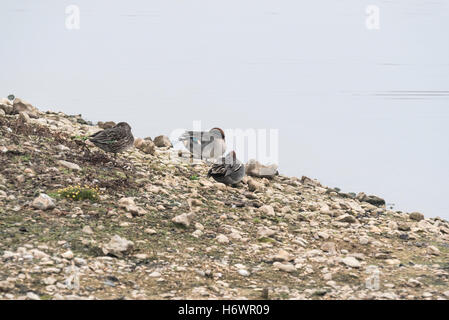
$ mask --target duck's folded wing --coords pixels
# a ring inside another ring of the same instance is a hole
[[[226,164],[214,164],[210,169],[208,173],[208,176],[224,176],[228,175],[229,169],[230,166]]]
[[[114,143],[118,141],[123,138],[123,135],[121,131],[117,130],[105,130],[98,132],[90,136],[90,140],[98,143],[109,144]]]
[[[192,140],[196,141],[194,140],[200,141],[203,133],[198,131],[185,131],[178,139],[179,141]]]
[[[208,176],[216,175],[214,176],[221,176],[225,177],[230,175],[234,172],[238,171],[241,168],[242,164],[227,164],[223,163],[225,164],[214,164],[210,170],[209,169]]]
[[[232,167],[232,172],[236,172],[240,170],[242,167],[243,166],[245,166],[241,163],[235,163]]]
[[[178,141],[183,141],[190,140],[196,143],[203,144],[207,144],[213,141],[214,137],[211,133],[207,132],[195,131],[187,131],[179,137]]]

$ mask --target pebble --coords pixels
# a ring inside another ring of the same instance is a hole
[[[41,193],[38,197],[34,199],[32,203],[32,207],[39,210],[49,210],[55,208],[55,204],[52,198],[47,195],[43,193]]]
[[[185,227],[189,227],[193,219],[194,215],[193,213],[189,213],[189,214],[184,213],[174,217],[172,220],[173,223],[181,225]]]
[[[427,247],[429,254],[430,254],[438,256],[440,255],[440,251],[437,247],[433,246],[429,246]]]
[[[342,215],[337,218],[337,221],[342,222],[353,223],[357,222],[356,218],[351,215],[345,214],[346,215]]]
[[[161,275],[161,273],[155,271],[151,273],[150,272],[149,277],[150,277],[154,278],[162,276]]]
[[[70,250],[67,251],[60,255],[63,257],[63,258],[71,260],[72,258],[73,260],[74,255],[72,251]]]
[[[350,257],[346,257],[341,260],[342,262],[343,263],[348,266],[354,268],[360,268],[361,264],[356,258],[349,256]]]
[[[77,164],[63,160],[58,160],[57,163],[59,165],[75,171],[80,171],[81,169],[81,167]]]
[[[239,274],[245,277],[249,276],[250,274],[247,270],[243,269],[239,269],[238,272]]]
[[[156,230],[155,230],[151,228],[147,228],[143,231],[146,233],[152,235],[157,233]]]
[[[275,268],[281,271],[288,272],[292,272],[296,271],[296,269],[294,265],[290,263],[286,263],[274,262],[273,265]]]
[[[82,230],[82,232],[90,235],[94,234],[94,233],[91,227],[89,226],[84,226]]]
[[[276,231],[273,230],[267,227],[260,227],[258,230],[257,234],[259,238],[270,237],[271,237],[276,234]]]
[[[416,221],[420,221],[424,219],[424,215],[421,213],[417,212],[413,212],[409,214],[409,218]]]
[[[110,242],[103,246],[103,253],[106,254],[111,253],[120,257],[132,250],[134,246],[133,242],[121,237],[117,235],[115,235],[111,238]]]
[[[259,211],[262,213],[268,216],[275,216],[275,212],[273,207],[270,205],[265,205],[261,207],[260,206]]]
[[[222,234],[219,234],[216,238],[217,242],[222,244],[226,244],[230,242],[229,241],[228,237]]]
[[[32,292],[28,292],[26,295],[27,298],[31,300],[40,300],[40,297],[36,294]]]

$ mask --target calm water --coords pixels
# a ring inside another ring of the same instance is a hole
[[[66,7],[71,1],[33,1],[3,0],[0,5],[1,64],[0,81],[1,97],[13,93],[28,100],[41,108],[80,114],[90,120],[124,120],[131,124],[137,137],[171,133],[175,128],[192,128],[192,120],[201,120],[204,129],[219,126],[226,129],[279,129],[279,163],[281,173],[298,176],[305,175],[318,179],[324,184],[355,192],[363,191],[381,196],[401,210],[418,210],[429,216],[449,217],[449,150],[448,146],[449,128],[449,1],[399,1],[324,0],[301,4],[296,1],[129,1],[113,5],[105,1],[76,1],[80,10],[80,30],[66,29]],[[365,25],[367,4],[379,7],[379,30],[369,30]]]

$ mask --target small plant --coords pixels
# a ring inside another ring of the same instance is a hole
[[[84,186],[76,185],[78,186],[72,186],[57,190],[56,192],[59,197],[61,198],[70,199],[75,201],[84,200],[98,201],[100,193],[98,187],[94,187]]]
[[[85,141],[88,139],[88,136],[75,135],[75,136],[70,137],[74,140],[78,140]]]
[[[27,162],[31,160],[31,155],[26,154],[26,155],[21,156],[21,160],[24,162]]]
[[[194,181],[195,180],[199,180],[199,179],[198,175],[194,174],[195,175],[190,176],[190,180]]]

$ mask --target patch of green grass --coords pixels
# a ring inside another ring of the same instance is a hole
[[[258,241],[264,243],[268,243],[275,242],[275,240],[271,238],[267,237],[261,237],[263,238],[259,238]]]
[[[21,161],[26,162],[30,161],[31,159],[31,155],[25,154],[27,155],[23,155],[20,157]]]
[[[280,292],[279,294],[279,298],[285,300],[289,298],[289,294],[286,292]]]
[[[88,136],[75,135],[75,136],[70,137],[73,139],[71,140],[77,140],[86,141],[88,138]]]
[[[198,180],[199,180],[199,179],[198,175],[195,174],[191,176],[190,177],[189,179],[193,181]]]

